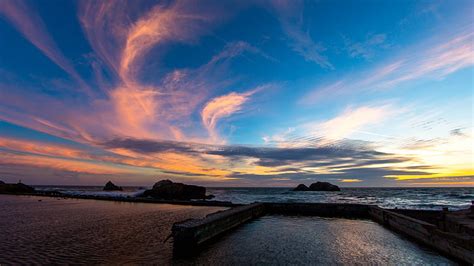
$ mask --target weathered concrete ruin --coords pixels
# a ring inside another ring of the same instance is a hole
[[[219,236],[240,225],[258,217],[269,214],[290,215],[300,215],[328,217],[337,217],[359,219],[371,219],[383,225],[389,229],[404,235],[417,242],[428,246],[453,259],[463,263],[474,264],[474,204],[467,210],[449,212],[445,210],[441,211],[421,210],[385,209],[372,205],[354,204],[319,203],[256,203],[237,207],[209,215],[202,219],[193,219],[173,224],[172,235],[174,239],[174,251],[176,255],[181,256],[192,255],[199,251],[200,246],[215,239]]]

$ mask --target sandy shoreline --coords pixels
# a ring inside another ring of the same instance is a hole
[[[0,231],[3,236],[0,240],[0,264],[32,263],[47,264],[78,263],[92,264],[137,263],[148,263],[169,264],[172,259],[172,243],[163,241],[169,236],[171,227],[174,222],[191,218],[199,218],[216,211],[224,209],[220,207],[206,207],[163,204],[152,204],[56,198],[48,197],[5,195],[0,195],[0,212],[2,216],[0,223]]]

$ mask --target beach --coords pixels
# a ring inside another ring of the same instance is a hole
[[[184,206],[163,204],[127,203],[104,201],[55,198],[30,196],[0,195],[0,212],[3,216],[0,220],[0,264],[97,264],[137,263],[158,264],[170,264],[172,260],[172,245],[171,241],[164,242],[171,232],[171,227],[174,222],[192,218],[198,218],[225,208]]]
[[[171,233],[171,227],[173,223],[191,218],[201,218],[208,214],[225,209],[221,207],[204,207],[143,203],[131,203],[107,201],[26,196],[0,195],[0,212],[4,215],[0,223],[0,231],[4,237],[0,238],[0,264],[32,263],[45,264],[77,263],[94,264],[187,264],[221,265],[250,264],[309,264],[313,263],[340,264],[357,262],[365,264],[396,264],[400,262],[426,264],[451,264],[450,260],[430,250],[416,244],[398,235],[371,221],[312,217],[276,216],[266,216],[246,224],[204,247],[203,251],[191,258],[173,258],[172,239],[165,241]]]

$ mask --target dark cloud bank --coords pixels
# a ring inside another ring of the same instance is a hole
[[[338,179],[357,178],[363,180],[370,180],[372,183],[378,179],[387,181],[383,176],[394,175],[422,175],[427,174],[425,166],[417,166],[404,169],[394,169],[386,167],[386,164],[392,164],[410,161],[411,159],[377,151],[370,148],[370,145],[358,142],[344,141],[336,144],[320,147],[288,148],[230,145],[212,145],[171,141],[157,141],[126,138],[127,139],[115,139],[99,144],[106,148],[118,148],[127,149],[138,153],[151,154],[158,154],[164,152],[172,152],[200,156],[205,154],[218,155],[228,158],[235,163],[245,159],[252,158],[257,159],[254,165],[270,167],[275,167],[275,175],[258,175],[235,172],[229,177],[259,181],[278,179],[286,179],[295,181],[313,179]],[[322,167],[330,169],[331,173],[321,174],[301,169],[309,167]],[[281,172],[292,172],[282,174]]]

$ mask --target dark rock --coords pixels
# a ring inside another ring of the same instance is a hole
[[[157,182],[153,185],[153,189],[157,189],[163,186],[170,185],[174,183],[170,180],[162,180]]]
[[[108,181],[104,187],[103,190],[106,191],[121,191],[123,190],[122,187],[117,186],[113,183],[110,181]]]
[[[0,194],[20,194],[31,193],[35,193],[35,189],[34,188],[24,184],[20,182],[16,184],[7,184],[3,182],[0,185]]]
[[[181,200],[202,199],[206,199],[206,188],[201,186],[188,185],[181,183],[175,183],[169,180],[163,180],[156,183],[151,190],[146,190],[143,194],[143,196],[169,200]]]
[[[314,191],[340,191],[340,188],[337,186],[327,182],[317,182],[310,185],[309,190]]]
[[[300,184],[295,188],[294,187],[293,191],[309,191],[309,189],[306,185],[302,184]]]
[[[6,183],[0,180],[0,185],[2,185]]]
[[[215,196],[211,194],[210,195],[206,195],[205,198],[206,199],[211,199],[215,198]]]

